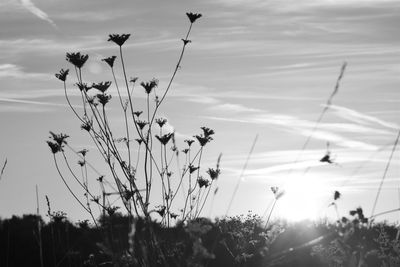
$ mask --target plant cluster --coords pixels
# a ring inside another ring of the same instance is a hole
[[[94,168],[89,164],[87,156],[88,150],[84,149],[76,152],[80,171],[76,171],[65,151],[66,146],[74,151],[67,142],[69,135],[50,132],[50,138],[47,142],[51,150],[56,168],[65,185],[78,203],[92,218],[97,224],[93,210],[93,204],[98,205],[104,214],[112,215],[119,207],[112,205],[113,201],[109,199],[111,195],[106,189],[107,185],[114,184],[125,209],[130,216],[150,218],[152,215],[159,214],[162,223],[168,226],[178,218],[183,221],[200,217],[213,185],[220,175],[220,156],[215,168],[208,168],[204,173],[201,163],[206,145],[213,140],[214,130],[207,127],[201,127],[201,133],[194,135],[192,139],[183,140],[186,144],[184,149],[179,149],[174,131],[166,127],[168,120],[158,116],[158,112],[168,93],[181,63],[186,47],[192,41],[188,39],[194,23],[200,18],[202,14],[186,13],[190,23],[187,33],[182,40],[183,44],[175,69],[163,93],[156,92],[160,82],[154,78],[148,81],[139,82],[137,77],[128,79],[124,58],[123,47],[132,35],[128,34],[110,34],[108,41],[117,44],[123,79],[122,86],[117,82],[116,67],[118,57],[113,55],[101,60],[110,68],[112,80],[95,83],[88,82],[84,77],[84,68],[89,56],[80,52],[66,53],[66,59],[73,67],[77,80],[74,84],[79,91],[81,109],[73,102],[67,85],[69,69],[62,69],[54,76],[63,82],[65,97],[71,109],[81,124],[81,128],[89,135],[109,170],[109,175],[100,175],[96,177],[103,195],[95,195],[89,185],[90,175],[87,168]],[[109,115],[109,107],[114,98],[110,91],[112,85],[117,90],[117,103],[124,118],[123,135],[119,134]],[[142,89],[145,97],[145,110],[140,110],[133,94],[138,83]],[[60,164],[65,164],[68,173],[83,191],[83,197],[70,186],[70,181],[62,171]],[[183,190],[185,197],[184,203],[177,203],[177,194]],[[161,188],[159,196],[153,197],[154,187]],[[184,157],[184,165],[180,165],[182,153]],[[199,144],[196,148],[195,141]]]

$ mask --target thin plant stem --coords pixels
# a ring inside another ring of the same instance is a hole
[[[258,137],[258,134],[257,134],[254,139],[251,148],[247,157],[245,163],[243,167],[237,183],[229,203],[227,209],[225,213],[225,216],[227,216],[230,210],[232,204],[239,188],[241,182],[244,174],[247,168],[248,163],[255,147]]]
[[[371,217],[374,216],[375,211],[376,207],[380,194],[382,187],[388,171],[390,165],[400,137],[400,129],[399,131],[393,146],[392,149],[391,153],[386,165],[380,184],[378,188],[377,194],[374,201],[373,207],[371,213]]]

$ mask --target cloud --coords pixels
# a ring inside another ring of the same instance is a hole
[[[22,6],[28,10],[30,12],[39,18],[45,21],[46,21],[55,28],[58,29],[57,25],[53,22],[45,12],[35,6],[31,0],[21,0],[21,2]]]
[[[14,103],[23,104],[37,105],[46,106],[65,107],[69,107],[68,105],[64,104],[56,103],[52,103],[40,101],[36,101],[26,100],[19,99],[7,98],[0,97],[0,102]],[[79,108],[79,106],[74,106],[75,108]]]
[[[330,108],[335,111],[336,115],[343,118],[357,123],[366,125],[377,124],[381,126],[383,126],[390,129],[397,130],[400,128],[400,125],[382,120],[376,117],[361,113],[352,109],[334,105],[331,105]]]
[[[231,113],[237,113],[254,112],[258,112],[262,111],[260,109],[250,108],[243,105],[238,104],[224,103],[225,104],[221,104],[210,107],[210,110],[215,111],[219,111]]]
[[[32,79],[30,78],[43,79],[48,79],[50,75],[46,74],[38,73],[27,73],[23,71],[21,67],[14,64],[0,64],[0,78],[8,77],[12,77],[22,79],[27,78]]]
[[[312,138],[325,141],[329,141],[342,147],[351,148],[355,148],[367,150],[378,150],[377,146],[349,138],[337,133],[338,132],[344,133],[349,132],[342,124],[321,124],[319,129],[313,132],[315,122],[310,121],[298,118],[294,116],[283,114],[272,114],[260,113],[250,116],[244,116],[237,118],[229,118],[209,116],[205,118],[216,120],[260,124],[268,124],[280,127],[282,129],[291,133],[298,134],[308,137],[312,134]],[[368,134],[373,133],[377,130],[372,128],[364,127],[349,127],[350,130],[360,133],[364,133]],[[339,125],[341,127],[335,127],[335,125]]]

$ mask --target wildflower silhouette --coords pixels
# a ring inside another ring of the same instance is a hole
[[[336,200],[340,198],[341,197],[341,193],[339,191],[335,191],[334,194],[334,200]]]
[[[165,146],[169,141],[173,135],[173,133],[170,133],[166,134],[161,136],[161,137],[157,135],[156,134],[156,138],[161,142],[161,144]]]
[[[79,151],[76,153],[81,154],[84,158],[89,150],[85,149],[83,149]]]
[[[92,88],[94,88],[102,92],[103,94],[108,89],[112,82],[110,81],[105,81],[107,82],[94,83],[92,84]]]
[[[330,143],[328,141],[327,143],[327,151],[325,155],[320,159],[320,162],[326,162],[330,164],[333,164],[334,163],[330,155],[331,155],[331,153],[329,149],[329,147]]]
[[[198,19],[203,16],[201,15],[203,14],[197,13],[195,13],[190,12],[186,13],[186,14],[189,19],[191,23],[193,23]]]
[[[145,90],[147,94],[150,94],[154,88],[158,86],[158,80],[154,78],[151,81],[147,82],[141,82],[141,84],[140,84]]]
[[[180,39],[183,41],[184,45],[186,45],[192,41],[190,40],[184,39]]]
[[[91,121],[87,121],[85,122],[81,125],[81,129],[83,130],[87,130],[85,131],[90,132],[92,129],[93,122]]]
[[[197,181],[199,185],[200,188],[204,187],[206,188],[210,185],[210,181],[206,179],[201,176],[200,175]]]
[[[213,139],[214,130],[206,127],[201,127],[203,133],[196,136],[194,140],[185,140],[188,146],[185,151],[185,162],[182,169],[179,162],[179,147],[175,139],[174,133],[162,133],[168,120],[158,117],[158,109],[172,86],[176,73],[180,68],[186,45],[191,42],[189,35],[194,22],[202,15],[195,13],[187,13],[190,23],[186,35],[182,38],[183,46],[175,68],[166,86],[161,95],[157,96],[154,89],[158,86],[158,80],[154,78],[140,83],[147,95],[147,105],[144,112],[136,109],[134,105],[133,91],[138,78],[134,76],[128,82],[122,47],[130,37],[130,34],[110,34],[108,40],[119,46],[119,56],[127,97],[121,94],[117,76],[114,72],[117,56],[112,56],[101,59],[109,66],[114,80],[88,84],[82,77],[82,69],[90,56],[79,53],[66,53],[66,60],[75,66],[77,81],[76,87],[80,88],[83,111],[75,110],[69,101],[65,82],[68,74],[68,70],[62,70],[56,74],[56,78],[64,82],[65,95],[70,107],[80,121],[81,129],[88,132],[108,168],[121,200],[130,216],[135,215],[150,218],[149,207],[158,207],[152,202],[158,198],[151,198],[152,186],[158,180],[160,184],[162,205],[158,211],[162,211],[162,222],[169,226],[169,219],[178,216],[170,211],[175,208],[173,202],[178,192],[184,191],[185,199],[182,219],[192,219],[198,217],[209,193],[203,188],[211,188],[213,181],[217,179],[220,173],[219,164],[215,169],[209,168],[207,172],[210,178],[206,179],[200,176],[200,167],[204,146]],[[76,200],[92,215],[89,202],[111,203],[106,198],[105,186],[113,187],[104,175],[98,179],[103,195],[102,201],[89,201],[98,199],[90,193],[88,186],[88,176],[86,168],[91,166],[85,157],[87,152],[85,149],[75,153],[80,157],[79,163],[82,168],[82,180],[77,178],[69,166],[63,150],[65,138],[61,140],[54,138],[47,143],[54,154],[62,151],[66,164],[72,175],[85,190],[84,195],[87,201],[86,205]],[[113,84],[116,88],[118,93],[117,97],[122,108],[125,129],[122,138],[120,131],[117,138],[110,124],[110,117],[105,106],[113,100],[107,89]],[[104,204],[103,211],[113,215],[116,209],[109,204]],[[69,188],[61,173],[55,155],[54,157],[56,168],[68,188]],[[155,138],[161,143],[160,154],[155,153],[159,146],[154,146]],[[149,102],[149,95],[154,92],[156,104]],[[100,93],[87,94],[91,88],[97,89]],[[159,127],[159,135],[153,134],[156,123]],[[170,150],[165,149],[172,139],[172,145]],[[120,143],[125,144],[124,151],[120,151]],[[178,173],[173,175],[172,168],[177,167]],[[171,162],[175,157],[177,163],[175,167]],[[197,153],[189,151],[194,148],[198,149]],[[188,203],[191,209],[185,211]],[[145,120],[140,120],[141,115],[145,116]],[[200,146],[194,144],[196,138]],[[132,151],[137,151],[136,157]],[[140,170],[140,176],[135,174]],[[158,175],[161,180],[155,179]],[[135,144],[130,140],[136,140]],[[139,162],[144,166],[139,166]]]
[[[196,167],[191,164],[189,166],[189,173],[191,174],[197,170],[198,169],[200,168],[198,166]]]
[[[85,91],[85,92],[89,91],[92,87],[93,86],[88,86],[87,83],[86,83],[79,82],[75,84],[79,89],[81,91]]]
[[[136,111],[132,113],[134,114],[134,115],[139,118],[140,116],[143,112],[144,111]]]
[[[130,36],[130,34],[110,34],[109,37],[108,41],[111,41],[115,43],[121,47],[129,38]]]
[[[155,120],[156,122],[159,126],[161,128],[164,126],[167,121],[165,118],[158,118]]]
[[[142,129],[149,123],[145,121],[138,120],[137,122],[136,120],[136,124],[139,126],[140,130],[144,130]]]
[[[65,134],[61,133],[60,134],[56,134],[51,131],[49,132],[51,136],[49,137],[51,138],[58,144],[61,146],[61,145],[66,144],[68,143],[65,141],[69,136]]]
[[[219,177],[220,173],[220,169],[216,168],[218,169],[209,168],[207,171],[207,174],[209,174],[210,178],[213,180],[217,179]]]
[[[195,135],[194,137],[197,139],[201,147],[203,147],[209,142],[214,139],[211,138],[213,137],[208,137],[210,136],[206,137],[201,135]]]
[[[72,64],[79,69],[81,69],[88,59],[90,57],[86,54],[87,55],[84,55],[79,52],[75,53],[66,53],[66,60]]]
[[[137,141],[139,145],[141,145],[143,141],[143,139],[136,138],[135,141]]]
[[[173,219],[176,219],[178,216],[178,214],[172,213],[170,213],[170,217]]]
[[[190,148],[191,146],[194,141],[195,140],[189,139],[185,139],[184,141],[184,143],[185,141]]]
[[[65,69],[61,69],[59,73],[55,74],[56,77],[60,80],[64,82],[65,82],[69,72],[69,69],[63,70]]]
[[[109,102],[112,97],[113,96],[109,95],[102,93],[104,94],[97,94],[96,96],[99,102],[100,103],[104,106]]]
[[[110,56],[112,57],[108,57],[101,60],[105,62],[112,68],[113,68],[115,59],[116,59],[116,56]]]

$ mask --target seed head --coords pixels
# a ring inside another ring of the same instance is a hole
[[[85,63],[88,59],[88,54],[84,55],[79,52],[75,53],[66,53],[66,60],[72,64],[76,67],[80,69],[82,68]]]
[[[161,137],[157,135],[156,136],[157,139],[164,145],[166,145],[169,141],[173,135],[175,133],[169,133],[167,134],[161,136]]]
[[[167,119],[163,118],[158,118],[155,120],[156,122],[159,126],[161,128],[164,126],[167,121]]]
[[[105,81],[107,82],[94,83],[93,82],[92,87],[102,92],[103,94],[108,89],[112,82],[110,81]]]
[[[107,104],[112,97],[111,95],[108,95],[104,93],[102,94],[97,94],[96,97],[98,99],[99,103],[101,103],[104,107]]]
[[[109,37],[108,41],[111,41],[115,43],[121,47],[125,42],[125,41],[129,39],[130,35],[131,34],[110,34]]]
[[[153,89],[158,86],[158,80],[154,78],[151,81],[147,82],[141,82],[141,84],[140,84],[145,90],[147,94],[150,94]]]
[[[102,61],[106,62],[111,68],[113,68],[114,62],[116,58],[116,56],[112,56],[107,58],[102,59]]]
[[[62,81],[65,82],[68,74],[69,73],[69,69],[63,70],[65,69],[62,69],[59,71],[60,72],[55,74],[56,78],[57,78]]]
[[[186,14],[190,21],[190,23],[193,23],[202,16],[200,13],[195,13],[190,12],[186,13]]]

